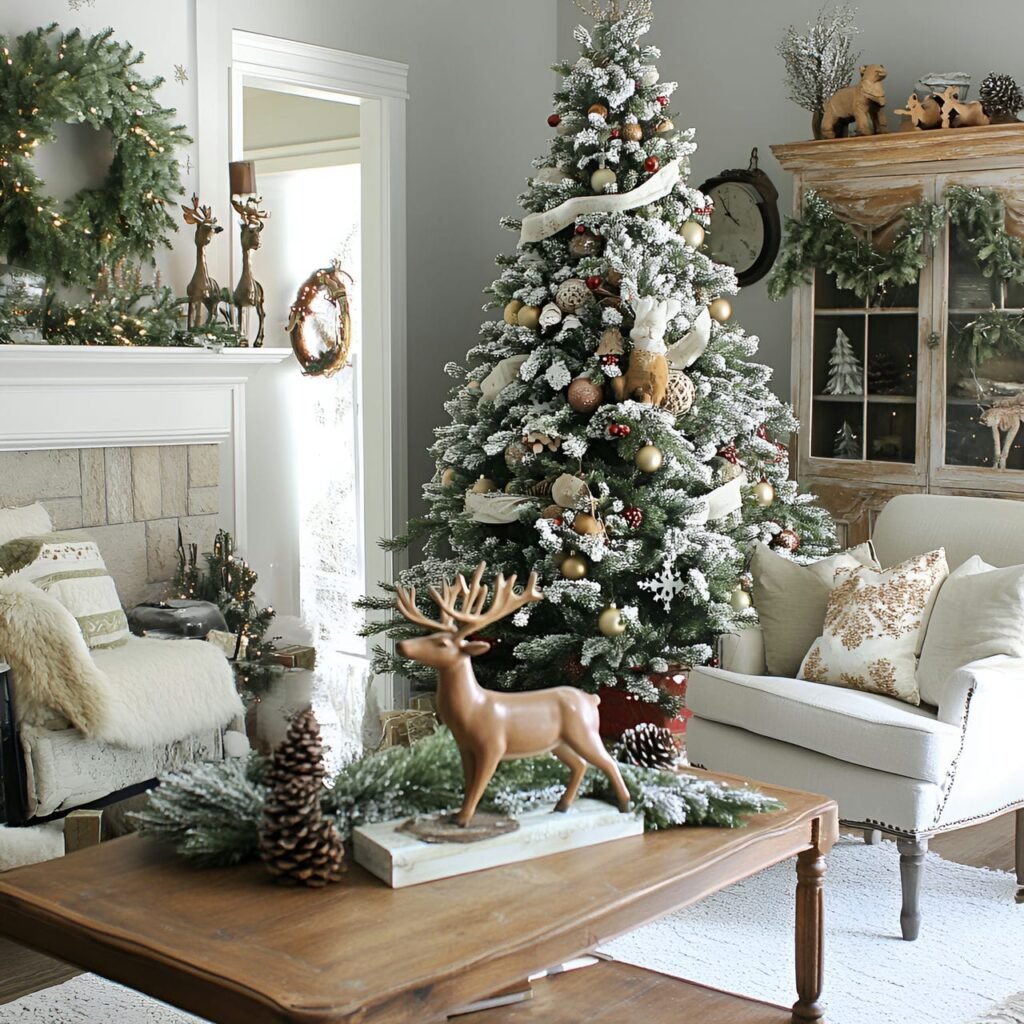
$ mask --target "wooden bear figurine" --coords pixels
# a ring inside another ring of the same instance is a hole
[[[889,130],[884,109],[886,101],[883,82],[887,75],[884,65],[869,64],[860,66],[860,79],[858,84],[839,90],[826,103],[823,114],[821,133],[824,140],[845,137],[849,123],[855,123],[859,135],[868,136]]]

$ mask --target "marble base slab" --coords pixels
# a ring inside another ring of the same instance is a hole
[[[408,818],[364,826],[353,830],[353,855],[356,862],[394,889],[535,858],[643,834],[643,817],[632,813],[623,814],[607,802],[580,798],[566,814],[541,809],[518,815],[520,827],[516,831],[468,844],[429,843],[399,829]]]

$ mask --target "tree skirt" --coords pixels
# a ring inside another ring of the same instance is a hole
[[[989,1024],[1014,1024],[1023,1018],[1007,1008],[1005,1016],[983,1016],[1024,985],[1024,905],[1015,904],[1016,883],[1012,874],[962,866],[928,853],[924,876],[921,936],[913,943],[899,938],[900,885],[898,855],[892,842],[869,847],[860,840],[845,839],[830,853],[825,884],[826,918],[825,984],[823,996],[828,1024]],[[602,947],[618,959],[729,991],[788,1006],[794,1001],[793,961],[794,865],[789,861]]]
[[[1015,882],[1011,874],[961,866],[928,854],[922,899],[923,919],[921,938],[910,944],[898,938],[899,890],[898,856],[891,842],[873,847],[845,840],[830,855],[826,887],[827,925],[825,1005],[830,1024],[1024,1024],[1024,995],[1017,995],[1024,981],[1024,907],[1014,904]],[[604,948],[618,958],[727,990],[790,1006],[794,999],[792,918],[795,871],[789,861],[687,909],[623,937]],[[122,1024],[188,1024],[196,1018],[92,975],[83,976],[0,1007],[0,1024],[83,1024],[112,1019]]]

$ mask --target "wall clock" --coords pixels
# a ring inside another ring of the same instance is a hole
[[[765,276],[775,261],[781,243],[781,225],[778,207],[778,192],[768,177],[758,166],[758,152],[755,146],[747,169],[726,170],[705,182],[699,189],[714,202],[705,250],[714,261],[734,267],[740,287],[746,287]]]

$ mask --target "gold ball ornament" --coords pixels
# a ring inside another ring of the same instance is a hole
[[[703,244],[705,239],[705,230],[697,221],[689,220],[682,225],[679,232],[686,244],[695,250],[700,248]]]
[[[753,493],[756,503],[762,507],[767,507],[771,505],[775,498],[775,490],[771,483],[765,480],[761,480],[753,487]]]
[[[615,172],[609,168],[599,168],[592,173],[590,180],[591,190],[597,194],[603,194],[607,186],[614,184],[617,180]]]
[[[606,637],[614,637],[622,635],[626,630],[626,625],[622,618],[620,610],[614,604],[610,604],[599,614],[598,624],[599,631]]]
[[[523,305],[517,312],[517,322],[519,326],[526,327],[532,329],[537,329],[540,320],[541,308],[537,306],[527,305]]]
[[[599,534],[603,531],[603,527],[600,521],[593,515],[589,513],[580,513],[575,516],[572,526],[575,532],[582,535],[595,535]]]
[[[663,454],[660,448],[652,444],[647,444],[640,448],[635,457],[635,464],[643,473],[652,474],[658,471],[661,467],[663,463]]]
[[[518,311],[523,308],[524,303],[516,298],[507,303],[504,308],[503,317],[504,321],[510,325],[518,325]]]
[[[628,123],[622,127],[622,136],[626,141],[640,142],[643,138],[643,129],[641,125],[637,123]]]
[[[573,410],[582,414],[588,414],[593,412],[601,405],[604,395],[601,387],[586,377],[578,377],[571,382],[567,390],[567,400]]]
[[[498,487],[493,480],[484,476],[480,476],[476,482],[472,485],[471,492],[480,494],[485,493],[490,493],[498,490]]]
[[[732,313],[731,303],[723,297],[718,297],[711,302],[708,307],[709,312],[712,318],[720,323],[724,323],[731,317]]]
[[[655,133],[660,134],[666,133],[674,130],[675,126],[671,119],[663,118],[655,125]]]
[[[734,611],[739,612],[745,611],[751,607],[752,603],[751,595],[741,587],[737,586],[730,594],[729,602]]]
[[[441,476],[441,485],[446,488],[454,485],[456,481],[456,472],[454,468],[448,467],[443,472]]]
[[[579,580],[587,577],[588,571],[588,565],[586,559],[579,555],[574,551],[562,560],[560,567],[560,571],[563,577],[570,580]]]
[[[596,115],[606,119],[609,113],[608,109],[605,105],[598,103],[593,103],[588,109],[588,115]]]

